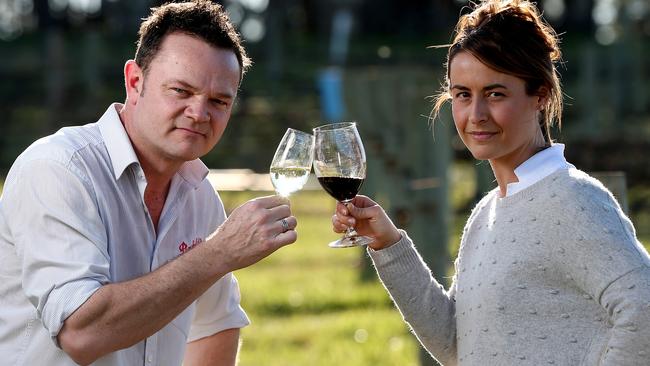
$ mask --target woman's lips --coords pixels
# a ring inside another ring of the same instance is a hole
[[[490,139],[497,134],[496,132],[478,131],[474,131],[467,134],[471,136],[471,137],[478,141],[486,141]]]

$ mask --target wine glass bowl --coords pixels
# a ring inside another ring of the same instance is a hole
[[[366,176],[366,157],[361,139],[354,122],[343,122],[320,126],[314,129],[315,144],[314,149],[314,169],[319,182],[325,191],[338,201],[344,203],[350,202],[357,194]],[[349,228],[345,235],[340,239],[329,243],[329,247],[339,248],[366,245],[372,242],[371,238],[357,235],[353,229]]]
[[[289,128],[285,133],[274,155],[270,168],[270,178],[277,194],[287,197],[292,193],[301,189],[307,182],[312,165],[313,156],[314,136],[310,134],[297,130]]]

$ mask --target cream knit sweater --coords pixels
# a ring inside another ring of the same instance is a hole
[[[453,283],[448,292],[433,278],[405,232],[397,244],[380,251],[369,250],[380,278],[404,317],[426,349],[444,365],[635,365],[650,365],[650,257],[636,239],[633,226],[609,192],[596,180],[576,169],[558,171],[511,197],[499,198],[496,190],[489,193],[474,209],[463,232]]]

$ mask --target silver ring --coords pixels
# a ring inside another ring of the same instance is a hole
[[[285,232],[289,230],[289,225],[287,220],[286,219],[282,219],[281,222],[284,233]]]

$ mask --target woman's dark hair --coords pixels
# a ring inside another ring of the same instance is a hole
[[[433,118],[437,116],[443,104],[451,98],[449,75],[449,67],[454,57],[461,52],[468,52],[490,68],[502,73],[512,75],[524,80],[527,94],[546,96],[546,102],[541,114],[539,123],[546,142],[551,144],[550,127],[556,122],[560,127],[563,102],[563,97],[556,64],[562,60],[557,34],[542,18],[534,4],[525,0],[487,0],[476,4],[471,12],[461,16],[456,26],[453,43],[449,47],[445,66],[447,71],[444,88],[434,97]]]

